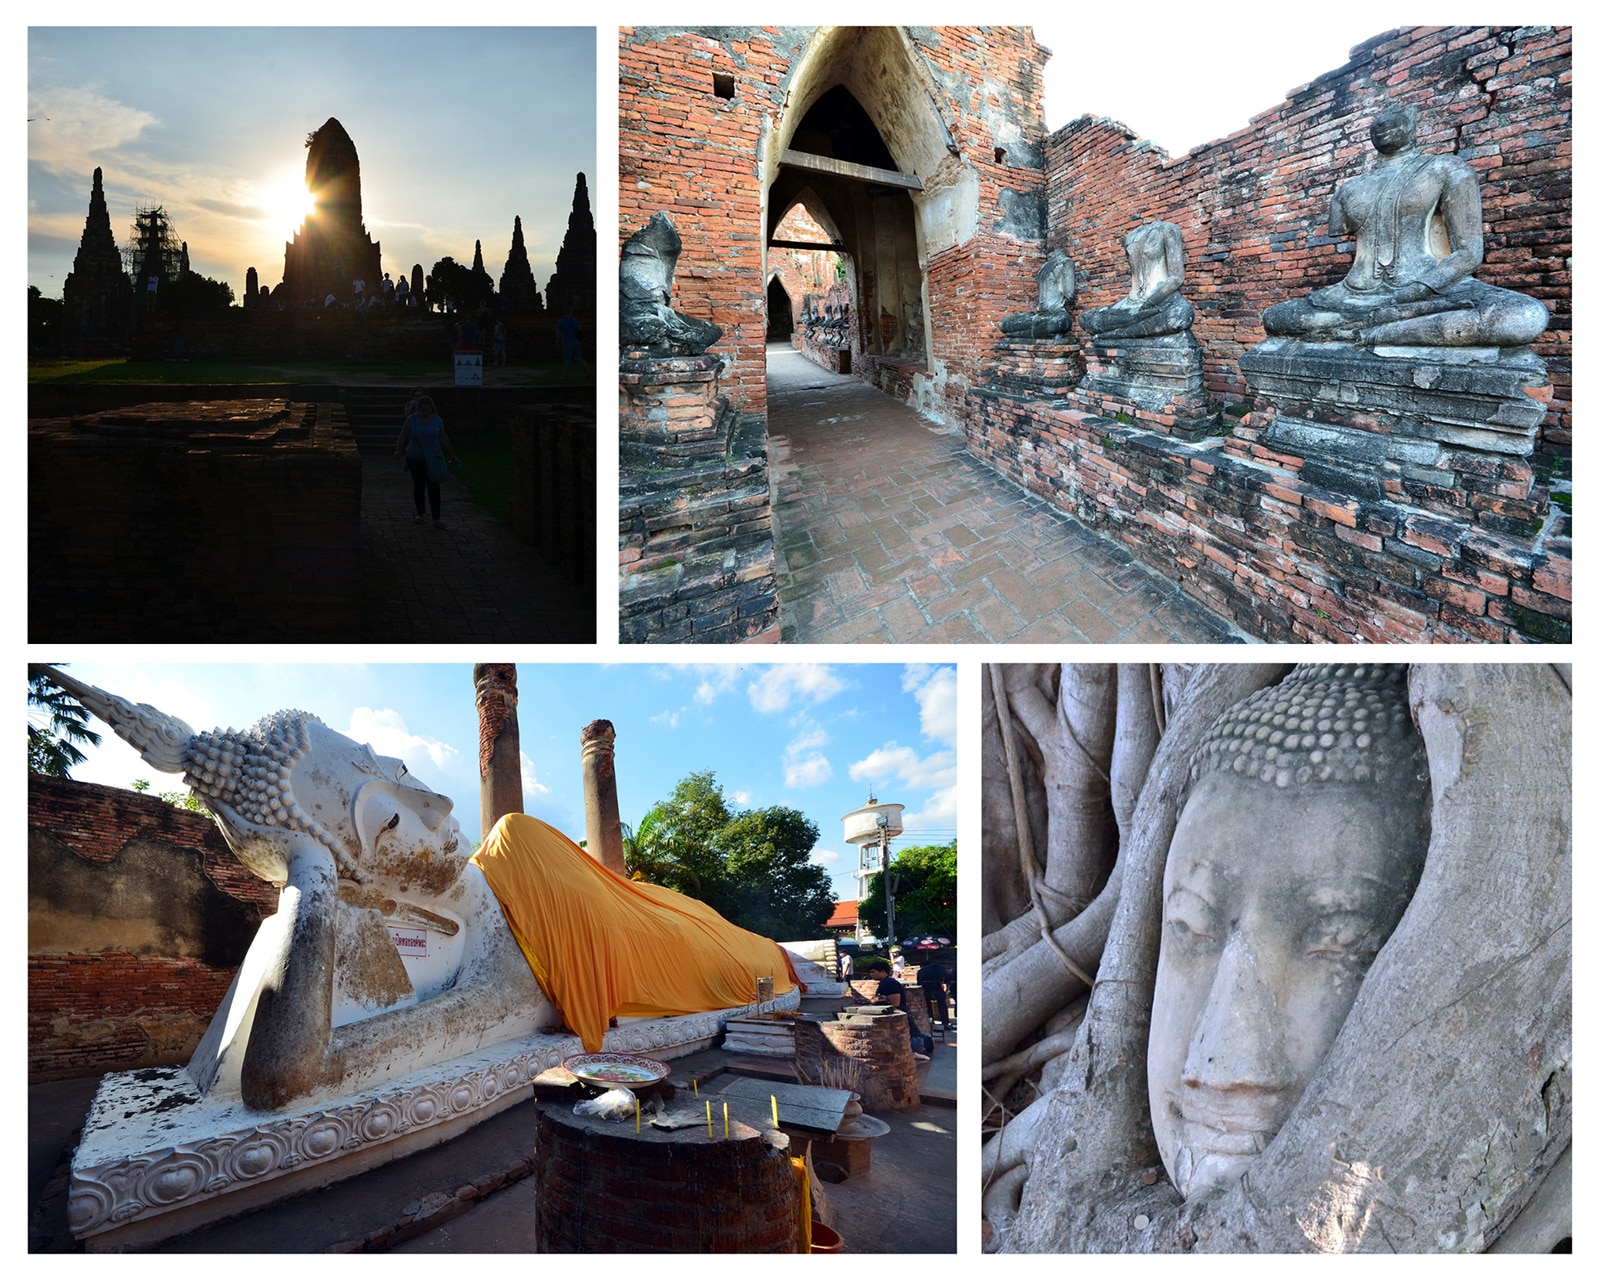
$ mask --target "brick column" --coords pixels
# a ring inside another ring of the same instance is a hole
[[[597,720],[585,726],[580,733],[582,771],[585,799],[587,852],[609,870],[622,877],[627,877],[622,845],[621,826],[615,779],[614,752],[615,732],[612,723],[606,720]]]
[[[515,664],[474,664],[473,677],[480,728],[479,756],[481,832],[485,839],[496,821],[505,814],[523,812]]]

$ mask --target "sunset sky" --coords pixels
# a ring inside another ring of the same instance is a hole
[[[251,265],[268,288],[281,281],[285,245],[304,215],[305,137],[332,116],[342,121],[360,156],[364,217],[369,235],[381,244],[384,269],[397,277],[419,261],[426,272],[447,253],[470,266],[475,239],[482,239],[485,267],[498,282],[510,245],[514,217],[520,214],[536,281],[543,291],[563,239],[577,172],[595,177],[595,53],[593,28],[309,29],[35,28],[28,33],[28,282],[58,298],[83,231],[94,169],[101,166],[114,236],[123,248],[138,205],[163,205],[197,272],[228,281],[238,298]]]

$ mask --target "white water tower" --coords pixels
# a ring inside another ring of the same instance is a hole
[[[887,872],[890,864],[890,839],[903,833],[902,818],[904,804],[880,804],[870,792],[866,805],[844,816],[844,839],[858,848],[858,902],[865,898],[869,880],[874,875]],[[886,875],[884,883],[887,908],[887,943],[894,944],[895,934],[892,882]],[[857,938],[861,939],[863,929],[858,910]]]

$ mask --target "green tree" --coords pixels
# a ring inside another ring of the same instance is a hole
[[[939,933],[953,938],[956,924],[957,852],[956,841],[946,845],[917,846],[893,852],[890,874],[894,876],[895,920],[897,939],[922,933]],[[887,929],[887,914],[882,874],[873,877],[869,891],[858,907],[862,920],[876,936],[885,936]]]
[[[214,279],[189,271],[164,284],[160,296],[160,304],[163,312],[180,316],[200,316],[224,311],[234,303],[233,291],[227,282]]]
[[[743,927],[775,939],[805,939],[823,936],[823,925],[831,913],[834,901],[830,878],[824,869],[808,860],[820,834],[817,826],[796,809],[778,806],[739,813],[719,834],[726,853],[726,871],[735,908],[730,918]]]
[[[670,798],[654,806],[633,829],[624,831],[624,861],[632,878],[666,886],[707,903],[730,921],[767,937],[792,939],[818,936],[833,904],[827,873],[808,862],[819,833],[814,824],[796,810],[782,807],[737,812],[731,809],[712,771],[693,773],[678,784]]]
[[[78,744],[99,745],[101,736],[88,728],[89,712],[68,692],[57,684],[45,667],[29,664],[28,721],[28,759],[30,771],[60,778],[70,777],[70,769],[87,759]]]

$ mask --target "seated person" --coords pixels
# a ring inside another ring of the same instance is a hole
[[[910,1018],[905,1006],[905,990],[900,981],[892,976],[889,963],[878,958],[867,967],[866,976],[878,982],[875,1002],[886,1004],[907,1013],[909,1023]],[[910,1032],[910,1039],[914,1057],[927,1061],[934,1047],[931,1037],[922,1036],[912,1022]]]
[[[1355,259],[1345,279],[1331,286],[1269,307],[1262,316],[1266,332],[1314,341],[1348,341],[1364,345],[1469,346],[1513,346],[1534,342],[1548,325],[1548,310],[1537,299],[1475,280],[1473,273],[1483,262],[1484,242],[1479,180],[1470,164],[1456,156],[1427,154],[1416,150],[1416,109],[1398,105],[1384,108],[1371,123],[1370,137],[1379,156],[1375,168],[1338,186],[1333,196],[1328,223],[1330,235],[1355,237]]]
[[[1079,324],[1098,344],[1109,345],[1121,340],[1163,336],[1189,331],[1194,319],[1193,307],[1179,292],[1184,281],[1182,234],[1173,223],[1155,220],[1135,227],[1122,240],[1130,268],[1131,286],[1128,296],[1110,306],[1084,311],[1079,317]]]

